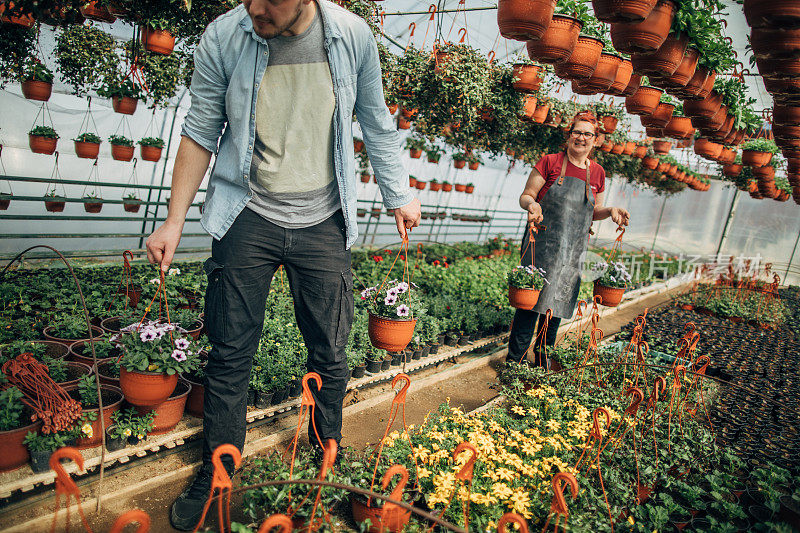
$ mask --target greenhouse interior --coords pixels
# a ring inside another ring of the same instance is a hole
[[[0,0],[0,432],[0,530],[10,532],[328,531],[785,532],[800,531],[800,3],[793,0],[121,0]]]

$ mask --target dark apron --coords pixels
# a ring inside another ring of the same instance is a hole
[[[540,203],[543,215],[542,228],[535,234],[534,259],[535,266],[544,269],[547,281],[533,310],[543,315],[549,308],[555,317],[566,319],[573,315],[580,287],[581,277],[581,263],[588,246],[588,234],[591,227],[595,203],[590,184],[590,163],[587,159],[586,181],[565,175],[567,160],[566,153],[559,177],[546,192]],[[521,259],[523,265],[530,265],[531,253],[526,251]],[[526,227],[521,250],[528,248],[529,232]]]

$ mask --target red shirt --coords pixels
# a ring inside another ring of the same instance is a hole
[[[540,159],[535,168],[542,176],[546,180],[538,194],[536,201],[540,202],[551,185],[556,181],[560,174],[563,160],[566,155],[564,152],[546,155]],[[605,171],[600,165],[590,160],[586,160],[590,165],[590,184],[595,200],[598,193],[603,192],[605,187]],[[585,181],[586,175],[586,170],[578,167],[567,160],[565,176],[570,176]]]

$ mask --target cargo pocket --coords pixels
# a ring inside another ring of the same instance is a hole
[[[220,342],[225,338],[226,326],[225,322],[223,282],[224,267],[217,262],[212,258],[208,258],[204,263],[203,269],[207,276],[208,281],[205,300],[204,317],[206,331],[209,338],[212,342]]]
[[[346,345],[354,316],[353,280],[352,271],[349,269],[342,273],[342,291],[339,301],[339,316],[337,325],[335,342],[337,347]],[[345,351],[341,350],[342,357],[337,356],[337,362],[341,360],[344,355]]]

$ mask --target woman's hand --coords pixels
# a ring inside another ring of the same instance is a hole
[[[627,226],[629,222],[630,215],[628,211],[621,208],[611,207],[611,217],[612,221],[621,226]]]
[[[541,205],[534,201],[530,203],[527,210],[529,215],[527,216],[529,224],[538,224],[542,222],[543,218],[542,210]]]

